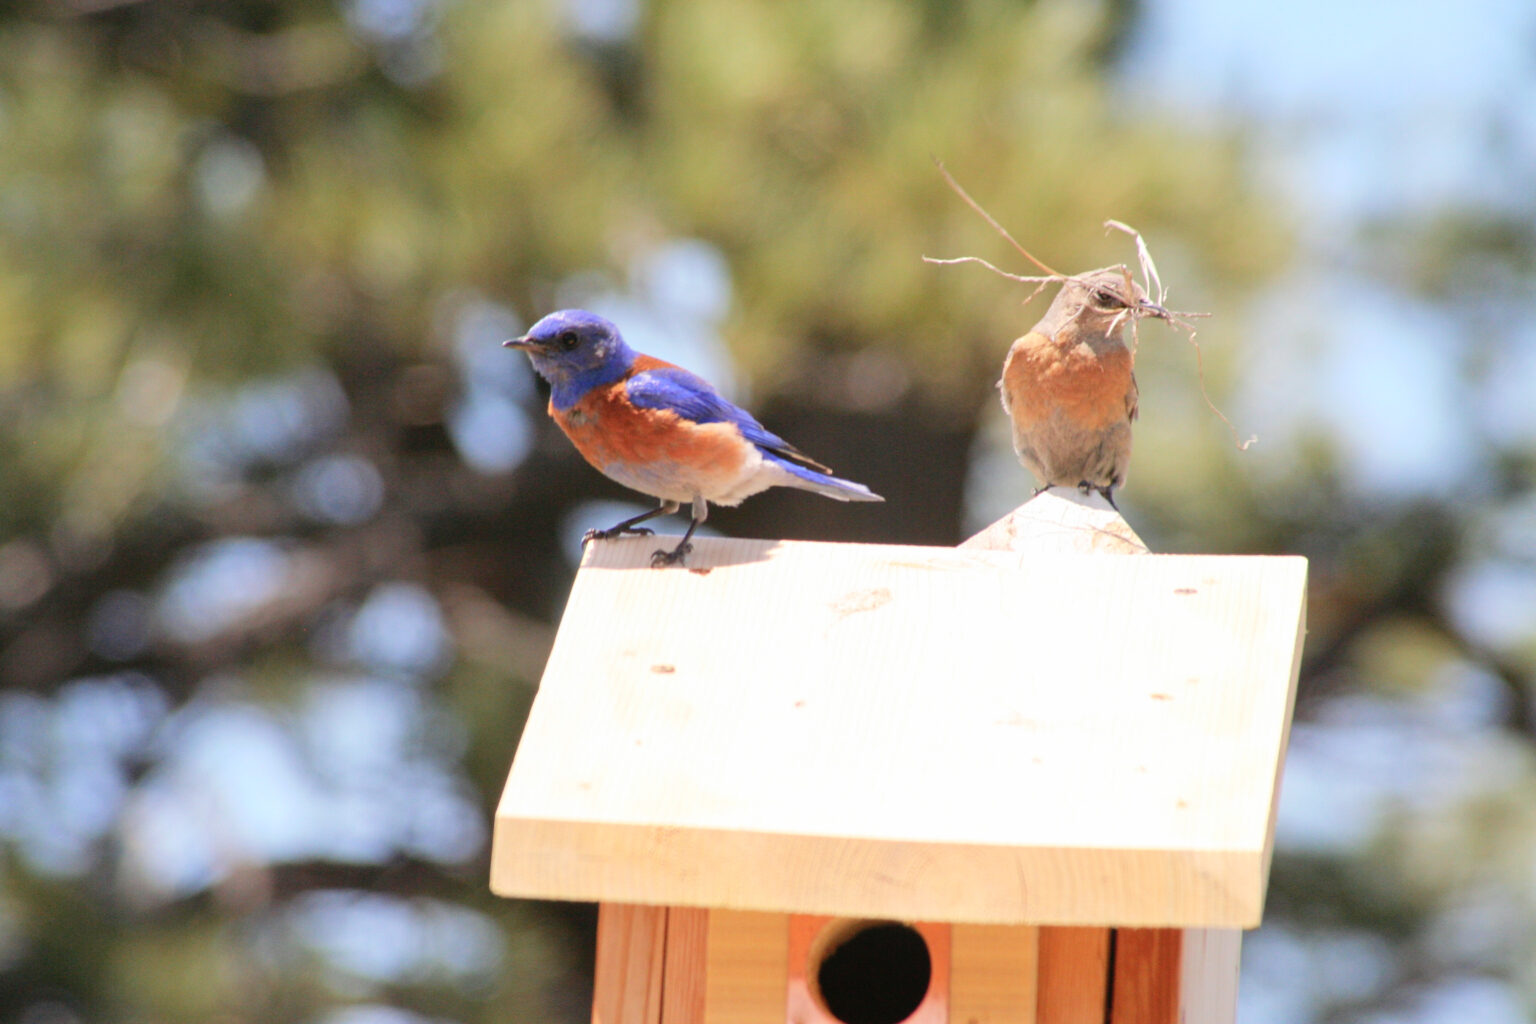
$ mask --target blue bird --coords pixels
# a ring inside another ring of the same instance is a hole
[[[691,535],[707,519],[709,503],[734,506],[747,497],[775,486],[803,488],[840,501],[883,501],[863,485],[832,476],[831,471],[762,426],[751,414],[724,399],[706,381],[678,366],[631,350],[611,321],[582,310],[563,310],[543,317],[525,334],[503,344],[527,352],[535,369],[551,386],[549,414],[592,466],[623,485],[659,499],[660,507],[602,530],[588,531],[584,541],[653,532],[638,525],[656,516],[676,512],[684,501],[692,503],[692,521],[677,548],[654,552],[652,567],[681,564],[692,549]]]

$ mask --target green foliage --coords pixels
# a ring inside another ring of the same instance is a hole
[[[495,302],[527,321],[577,293],[637,290],[645,258],[673,240],[698,238],[723,253],[732,281],[723,339],[775,428],[892,498],[875,519],[761,499],[722,520],[731,532],[953,544],[967,499],[960,453],[1003,448],[992,385],[1008,343],[1040,315],[1026,288],[973,266],[933,267],[920,257],[975,255],[1024,274],[1033,270],[941,181],[936,158],[1037,257],[1067,273],[1135,258],[1129,239],[1100,229],[1111,216],[1142,230],[1179,307],[1217,312],[1199,334],[1211,397],[1223,402],[1244,370],[1243,301],[1291,255],[1287,215],[1262,189],[1240,128],[1175,120],[1118,84],[1112,61],[1138,23],[1134,3],[662,0],[638,4],[632,32],[582,31],[573,5],[551,2],[49,3],[0,12],[0,779],[0,1019],[325,1019],[348,1008],[386,1005],[461,1020],[585,1020],[590,918],[582,909],[494,900],[464,806],[488,821],[561,608],[572,567],[561,546],[578,502],[619,496],[550,435],[519,357],[495,431],[531,424],[526,452],[498,473],[472,467],[455,424],[484,376],[462,333],[466,309]],[[1382,824],[1367,859],[1293,853],[1277,859],[1274,913],[1301,930],[1368,929],[1395,944],[1407,978],[1451,969],[1424,950],[1437,914],[1470,892],[1517,892],[1529,820],[1532,643],[1492,646],[1465,634],[1437,598],[1468,562],[1503,558],[1514,543],[1494,537],[1529,478],[1530,452],[1506,449],[1486,522],[1444,500],[1379,507],[1352,491],[1325,425],[1309,425],[1280,462],[1244,461],[1201,399],[1193,353],[1178,336],[1150,326],[1138,354],[1144,400],[1131,493],[1137,527],[1162,550],[1300,551],[1314,558],[1303,719],[1342,692],[1428,700],[1458,671],[1491,679],[1511,710],[1489,723],[1508,775],[1433,820],[1410,807]],[[1418,225],[1378,225],[1377,245],[1423,294],[1461,302],[1473,323],[1530,275],[1528,224],[1464,210]],[[282,750],[268,788],[237,789],[194,754],[200,734],[232,721]],[[414,922],[364,949],[398,956],[386,971],[315,921]],[[262,845],[242,811],[276,833],[314,817],[284,851]],[[997,493],[1022,501],[1029,485],[1008,457]],[[1510,954],[1490,967],[1535,988],[1536,978]]]

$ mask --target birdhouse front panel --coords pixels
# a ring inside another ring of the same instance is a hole
[[[1185,1024],[1230,1024],[1235,1010],[1239,944],[1236,931],[1013,926],[886,921],[791,914],[603,904],[600,915],[593,1024]]]

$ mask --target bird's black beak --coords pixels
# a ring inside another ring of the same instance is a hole
[[[528,351],[540,351],[543,347],[540,343],[532,339],[527,335],[509,339],[503,342],[503,347],[513,348]]]
[[[1139,302],[1138,309],[1138,313],[1143,316],[1148,316],[1160,319],[1167,320],[1171,320],[1171,314],[1163,307],[1148,300],[1144,299]]]

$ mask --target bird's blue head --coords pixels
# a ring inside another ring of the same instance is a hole
[[[615,325],[601,317],[583,310],[562,310],[543,317],[523,336],[505,341],[503,345],[527,352],[536,371],[551,384],[556,408],[567,408],[592,388],[618,380],[628,371],[636,354],[627,346]]]

